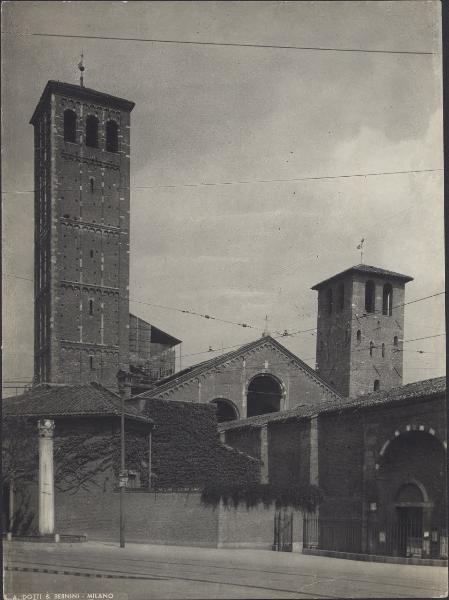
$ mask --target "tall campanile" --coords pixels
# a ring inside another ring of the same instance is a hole
[[[130,115],[135,103],[99,91],[57,81],[48,81],[30,122],[34,127],[35,171],[35,382],[72,383],[98,381],[109,387],[115,387],[117,370],[128,370],[129,356],[129,227],[130,205]]]

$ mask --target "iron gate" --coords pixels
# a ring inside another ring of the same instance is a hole
[[[292,552],[293,524],[293,513],[285,510],[275,511],[274,518],[274,540],[272,550],[277,551]]]

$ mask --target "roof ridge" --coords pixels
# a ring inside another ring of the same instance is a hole
[[[151,390],[147,390],[132,398],[149,398],[157,396],[167,390],[173,385],[177,385],[195,377],[200,373],[232,358],[250,349],[256,348],[263,343],[270,342],[280,351],[290,356],[306,374],[313,378],[318,384],[324,387],[338,400],[343,400],[342,396],[323,379],[318,374],[318,373],[292,352],[270,335],[266,335],[253,341],[243,345],[227,353],[203,362],[193,365],[192,369],[180,373],[179,377],[173,376],[170,380]]]

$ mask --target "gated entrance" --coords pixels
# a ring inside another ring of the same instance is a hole
[[[274,540],[272,550],[277,551],[292,552],[293,524],[293,512],[284,509],[276,511],[274,515]]]

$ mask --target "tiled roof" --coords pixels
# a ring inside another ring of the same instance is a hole
[[[251,417],[243,419],[218,424],[219,431],[249,427],[260,427],[268,423],[296,420],[327,412],[338,411],[387,405],[393,403],[416,398],[428,398],[446,393],[446,376],[436,378],[415,382],[385,391],[381,391],[339,401],[326,401],[313,405],[300,405],[294,408],[284,411]]]
[[[38,417],[43,418],[89,416],[96,417],[121,416],[121,400],[119,396],[106,388],[96,383],[78,385],[43,385],[37,386],[19,396],[2,399],[2,417]],[[151,423],[151,419],[139,415],[138,409],[125,401],[125,419]]]
[[[276,340],[270,336],[264,336],[252,342],[241,346],[234,350],[222,355],[189,367],[155,383],[157,388],[146,391],[134,397],[145,398],[156,397],[163,392],[170,389],[178,384],[189,380],[197,376],[214,367],[218,367],[230,360],[237,357],[242,356],[247,352],[265,344],[268,342],[284,353],[320,385],[324,387],[330,395],[337,400],[341,400],[341,396],[310,367]]]
[[[332,281],[350,273],[359,273],[375,275],[403,280],[406,283],[413,280],[413,278],[406,275],[381,268],[363,264],[359,264],[351,267],[316,284],[310,289],[315,290],[319,290],[322,286],[326,285]]]

